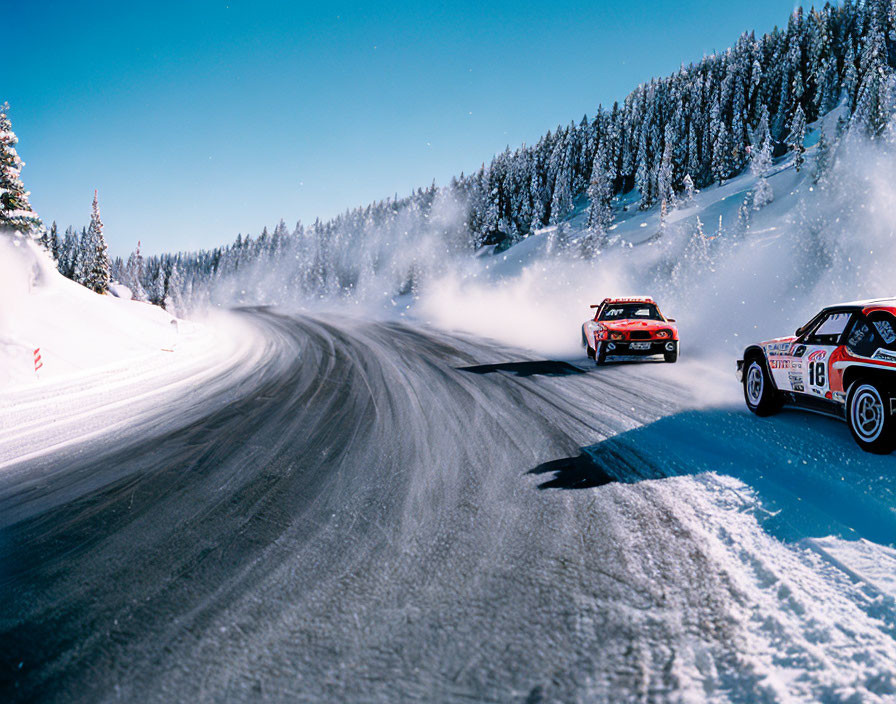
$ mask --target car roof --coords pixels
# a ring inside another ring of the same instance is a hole
[[[657,303],[651,297],[643,296],[632,296],[628,297],[607,298],[602,302],[605,304],[641,303],[650,303],[655,305]]]
[[[896,310],[896,298],[879,298],[842,303],[825,307],[822,311],[852,310],[850,311],[860,310],[867,312],[871,310],[878,310],[885,309]]]

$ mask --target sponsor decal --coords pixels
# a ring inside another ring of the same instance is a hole
[[[792,356],[799,357],[803,357],[806,351],[806,345],[798,345],[794,351]]]
[[[874,326],[888,345],[896,341],[896,331],[895,333],[892,326],[887,320],[881,320],[879,321],[874,321]]]
[[[804,392],[804,386],[802,376],[803,375],[791,372],[788,376],[791,387],[793,391],[798,392]]]
[[[791,363],[789,359],[778,359],[776,358],[769,361],[770,367],[772,369],[790,369]]]
[[[809,356],[808,359],[809,362],[820,362],[826,359],[827,355],[827,351],[823,349],[813,351]]]
[[[872,359],[889,362],[892,363],[896,363],[896,353],[883,349],[879,349],[872,355]]]
[[[766,346],[766,350],[769,355],[773,355],[778,356],[785,355],[789,354],[791,343],[788,342],[784,343],[772,343]]]

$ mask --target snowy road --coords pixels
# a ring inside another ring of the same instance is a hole
[[[787,414],[759,421],[737,408],[705,408],[684,389],[701,370],[685,365],[619,365],[601,369],[539,360],[477,340],[387,323],[328,322],[258,310],[241,313],[265,341],[264,351],[246,362],[253,373],[225,391],[211,383],[205,416],[186,398],[187,414],[168,407],[166,423],[102,443],[88,439],[10,465],[0,473],[0,699],[53,701],[408,701],[892,701],[896,693],[896,610],[892,585],[896,553],[871,542],[815,541],[831,532],[893,544],[894,459],[863,457],[837,422]],[[788,487],[795,477],[813,477],[805,497]]]

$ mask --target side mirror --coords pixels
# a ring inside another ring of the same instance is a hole
[[[667,322],[674,323],[677,321],[675,319],[667,318]]]

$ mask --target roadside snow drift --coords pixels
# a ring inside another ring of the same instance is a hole
[[[179,323],[160,307],[114,297],[99,295],[67,279],[58,273],[50,260],[33,241],[17,233],[0,233],[0,345],[0,389],[7,388],[118,362],[124,359],[172,349],[177,342]],[[35,373],[34,352],[38,348],[43,366]]]
[[[270,345],[251,326],[222,312],[200,323],[178,320],[156,306],[113,296],[99,295],[61,276],[48,258],[33,241],[16,233],[1,233],[0,242],[0,473],[27,459],[64,451],[85,451],[91,442],[100,447],[138,437],[145,439],[228,404],[270,352]],[[38,349],[42,367],[35,369]]]

